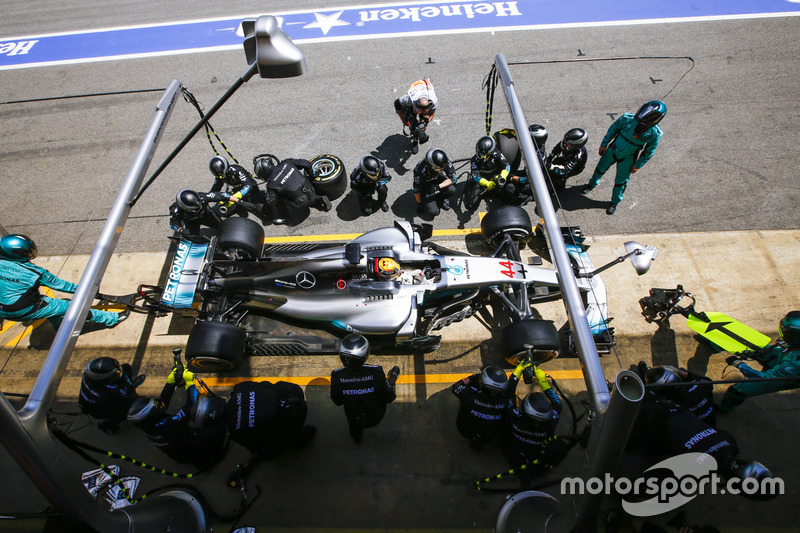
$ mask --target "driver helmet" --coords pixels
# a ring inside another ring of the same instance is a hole
[[[436,171],[441,171],[448,162],[448,158],[444,151],[438,148],[432,148],[427,152],[426,156],[426,160],[429,165]]]
[[[88,381],[100,384],[110,384],[118,382],[122,375],[122,369],[119,361],[111,357],[100,357],[94,359],[87,364],[84,375]]]
[[[222,423],[223,419],[223,413],[226,402],[223,398],[216,396],[203,396],[194,403],[191,409],[191,420],[197,427],[210,427]]]
[[[508,386],[508,379],[506,374],[499,365],[490,365],[483,369],[480,375],[480,385],[482,390],[494,394],[506,393]]]
[[[357,368],[362,366],[366,361],[369,355],[369,342],[361,333],[352,333],[343,338],[340,343],[339,352],[340,359],[345,367],[352,368]]]
[[[580,149],[587,143],[588,135],[584,129],[578,128],[573,128],[566,133],[561,143],[562,152],[572,152]]]
[[[163,412],[163,408],[161,402],[154,398],[150,397],[140,396],[132,403],[127,414],[127,420],[136,424],[141,423]]]
[[[403,273],[399,263],[394,259],[390,257],[375,258],[375,271],[379,279],[387,281],[395,279]]]
[[[211,172],[215,177],[220,178],[224,177],[225,174],[228,169],[229,165],[227,160],[223,157],[219,155],[215,155],[210,159],[209,164],[209,168]]]
[[[188,212],[199,212],[202,208],[202,202],[197,192],[192,190],[181,190],[176,197],[176,202],[179,208]]]
[[[373,156],[369,155],[362,158],[359,165],[361,170],[369,179],[373,180],[377,180],[380,175],[381,171],[381,164],[379,160]]]
[[[476,146],[476,154],[483,162],[490,158],[493,154],[495,150],[496,144],[493,138],[489,136],[483,136],[477,141]]]
[[[638,110],[634,116],[635,119],[643,128],[648,129],[659,123],[664,117],[667,111],[666,105],[662,101],[655,100],[645,104]]]
[[[779,323],[779,334],[788,345],[794,348],[800,347],[800,311],[795,310],[788,313]]]
[[[34,241],[25,235],[19,234],[10,234],[0,238],[0,258],[15,262],[28,262],[38,256],[38,250]]]
[[[534,141],[537,148],[543,148],[548,138],[548,133],[547,129],[543,126],[538,124],[533,124],[529,126],[529,132],[533,141]]]
[[[649,369],[645,372],[645,382],[648,384],[662,385],[667,384],[676,383],[681,381],[677,368],[669,365],[665,365],[661,366],[657,366]]]
[[[546,422],[552,419],[552,406],[551,402],[543,392],[534,392],[527,395],[521,403],[520,409],[523,415],[537,422]]]
[[[426,111],[430,110],[432,106],[432,101],[428,98],[423,96],[418,99],[416,103],[417,108],[421,110]]]
[[[255,159],[254,164],[254,170],[255,174],[259,179],[264,180],[268,179],[274,167],[272,160],[268,157],[261,157]]]

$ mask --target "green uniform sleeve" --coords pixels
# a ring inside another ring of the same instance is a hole
[[[76,284],[64,280],[54,275],[45,269],[32,264],[36,269],[36,270],[41,272],[41,276],[39,281],[40,285],[48,287],[54,290],[66,293],[73,294],[77,288]]]
[[[634,167],[638,169],[642,168],[652,157],[656,150],[661,136],[661,131],[656,125],[653,129],[658,131],[653,135],[653,139],[647,142],[642,152],[634,164]]]

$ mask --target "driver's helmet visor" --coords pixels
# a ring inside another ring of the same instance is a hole
[[[390,280],[399,276],[402,272],[399,264],[395,259],[387,257],[375,258],[375,271],[379,278],[386,280]]]

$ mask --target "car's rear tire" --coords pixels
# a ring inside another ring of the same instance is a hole
[[[217,247],[223,251],[243,251],[252,258],[259,258],[263,248],[265,235],[263,226],[253,220],[241,217],[233,217],[223,220],[218,233],[217,242]]]
[[[525,345],[533,345],[534,364],[544,363],[557,357],[561,348],[561,340],[557,329],[552,321],[540,319],[527,318],[507,326],[502,332],[503,349],[507,360],[513,364],[526,354]]]
[[[246,332],[241,328],[229,323],[214,321],[197,321],[189,333],[185,353],[187,368],[193,372],[203,373],[228,371],[237,367],[244,358],[246,339]]]
[[[486,214],[481,221],[481,232],[484,239],[492,246],[497,246],[502,240],[504,235],[507,234],[517,243],[527,243],[532,238],[533,232],[531,221],[527,211],[520,207],[514,206],[503,206]]]
[[[339,158],[333,155],[325,154],[311,158],[310,161],[312,165],[314,177],[312,181],[315,191],[319,195],[327,196],[329,200],[334,200],[338,198],[345,192],[348,183],[345,166]]]

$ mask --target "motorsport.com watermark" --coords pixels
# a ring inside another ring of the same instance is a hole
[[[671,470],[673,475],[662,477],[641,477],[631,480],[625,477],[615,478],[607,472],[604,478],[590,478],[586,480],[574,477],[562,478],[560,489],[562,495],[580,495],[617,494],[623,497],[622,507],[628,514],[641,517],[658,515],[676,509],[700,495],[732,494],[748,496],[783,495],[785,491],[784,482],[780,477],[759,479],[751,478],[741,479],[733,477],[726,478],[717,474],[717,461],[710,455],[699,453],[687,453],[663,461],[649,468],[646,472],[653,470]]]

